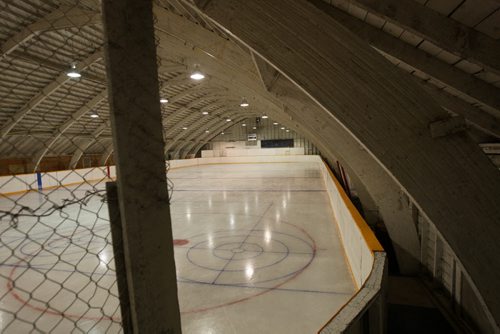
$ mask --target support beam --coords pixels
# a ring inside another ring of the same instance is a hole
[[[399,39],[347,14],[331,5],[328,4],[321,0],[308,0],[313,4],[362,39],[374,47],[427,74],[432,77],[480,102],[489,106],[495,109],[500,113],[500,89],[460,70],[404,42]]]
[[[181,121],[174,125],[170,123],[176,119],[174,118],[178,118],[179,111],[175,111],[175,112],[168,116],[163,118],[164,132],[166,137],[170,129],[175,130],[174,127],[182,127],[192,122],[197,119],[199,121],[212,115],[218,115],[221,109],[227,110],[226,104],[220,101],[215,101],[193,112],[186,118],[181,119]],[[167,142],[164,150],[166,155],[171,146],[175,145],[175,140]],[[214,108],[215,107],[218,109],[213,110],[212,109],[208,115],[202,115],[202,111]]]
[[[191,122],[197,118],[200,118],[190,127],[195,129],[201,126],[202,121],[207,117],[214,118],[207,122],[206,126],[213,123],[225,121],[218,117],[221,113],[226,112],[230,112],[226,109],[218,109],[216,112],[209,116],[204,116],[196,115],[198,116],[193,118],[186,122],[181,122],[180,124],[176,124],[176,127],[181,127],[185,124]],[[188,137],[187,141],[195,137],[195,131],[189,131],[189,136],[187,136],[183,129],[166,144],[164,151],[166,155],[170,149],[176,145],[178,141],[184,137]]]
[[[463,116],[470,125],[494,137],[500,138],[500,123],[499,119],[472,105],[463,100],[458,98],[431,84],[420,81],[426,91],[433,96],[442,107],[451,112]]]
[[[164,47],[168,48],[172,41],[170,42],[160,37],[166,33],[171,41],[173,37],[182,41],[181,45],[191,50],[189,58],[193,58],[193,49],[197,59],[201,55],[208,56],[214,60],[225,58],[228,69],[236,71],[245,72],[253,70],[253,65],[248,59],[245,52],[231,41],[223,39],[218,35],[196,24],[191,21],[155,5],[154,12],[156,19],[155,28],[162,34],[157,34],[161,41],[158,46],[159,55]],[[204,64],[199,64],[205,69]]]
[[[496,155],[500,155],[500,143],[481,143],[480,146],[486,154]]]
[[[42,66],[51,69],[55,71],[62,72],[66,73],[68,69],[68,64],[60,64],[46,58],[41,57],[30,54],[20,51],[15,51],[9,55],[10,57],[17,60],[21,60],[36,66]],[[91,74],[85,71],[83,80],[88,80],[97,83],[102,84],[106,84],[106,79],[98,75]]]
[[[431,137],[428,126],[437,119],[447,117],[442,108],[413,81],[404,76],[374,50],[334,20],[308,3],[300,0],[256,0],[248,1],[226,0],[196,1],[202,8],[201,15],[205,14],[232,36],[267,60],[348,130],[361,146],[377,159],[422,211],[438,228],[462,262],[485,301],[498,326],[500,322],[500,292],[497,287],[500,276],[500,261],[496,255],[500,250],[498,242],[500,238],[500,208],[497,203],[500,196],[500,174],[474,142],[459,134],[437,139]],[[283,15],[283,8],[287,8],[287,15]]]
[[[278,71],[268,63],[257,55],[251,52],[252,60],[254,63],[258,73],[261,82],[266,90],[269,91],[271,90],[274,84],[280,75]]]
[[[224,91],[224,88],[208,87],[203,83],[200,84],[192,88],[187,89],[175,95],[176,96],[168,97],[169,101],[168,103],[172,104],[176,103],[186,97],[190,95],[202,93],[206,93],[206,94]]]
[[[43,145],[42,149],[37,152],[33,160],[34,171],[36,171],[41,161],[45,155],[49,152],[51,148],[64,133],[84,115],[89,112],[99,104],[107,97],[108,93],[106,89],[105,89],[72,114],[70,118],[57,129],[53,133],[53,135],[51,139]]]
[[[182,76],[168,80],[164,85],[164,87],[179,86],[190,84],[193,84],[198,85],[202,83],[198,81],[195,81],[188,76],[186,75],[182,75]],[[207,80],[207,81],[211,80],[209,78],[205,78],[204,81]]]
[[[234,124],[222,124],[213,129],[209,133],[203,134],[203,132],[198,132],[198,134],[202,133],[202,135],[197,135],[197,140],[189,141],[178,147],[174,153],[175,157],[178,153],[183,160],[191,151],[197,153],[202,146],[208,142],[213,138],[218,135],[220,131],[223,131],[228,128]],[[233,121],[238,122],[248,117],[246,116],[242,116],[238,117],[235,117]],[[193,151],[193,146],[195,148]]]
[[[469,125],[483,132],[495,137],[500,138],[500,120],[486,112],[464,100],[449,93],[443,89],[420,78],[411,74],[413,68],[408,63],[402,68],[398,66],[401,62],[397,59],[383,52],[380,52],[393,63],[403,72],[407,73],[413,79],[419,83],[429,94],[433,96],[440,105],[450,113],[460,115],[465,118]]]
[[[113,153],[114,149],[114,146],[112,142],[104,151],[100,159],[100,163],[99,161],[100,166],[105,166]]]
[[[73,154],[69,164],[69,169],[73,169],[77,167],[76,166],[78,162],[84,153],[86,149],[88,149],[91,145],[95,143],[97,139],[110,125],[109,121],[106,121],[106,122],[99,126],[91,135],[92,139],[91,139],[86,142],[82,146],[77,148]]]
[[[102,2],[110,109],[117,171],[117,181],[124,238],[125,258],[133,328],[133,333],[158,333],[181,334],[181,326],[177,292],[177,286],[168,190],[165,170],[164,145],[161,120],[161,114],[152,9],[152,1],[136,0],[109,0]]]
[[[370,186],[368,190],[378,202],[370,207],[380,208],[384,219],[391,224],[393,239],[403,255],[397,255],[401,263],[402,272],[409,274],[417,273],[418,265],[414,260],[419,256],[413,256],[415,246],[413,241],[418,239],[416,233],[406,233],[415,230],[413,222],[400,203],[400,188],[393,180],[378,164],[368,152],[360,150],[360,146],[351,140],[355,144],[343,146],[343,156],[350,158],[356,156],[355,162],[351,162],[351,166],[356,166],[355,174],[351,172],[352,177],[360,175],[364,184],[365,180]],[[260,75],[255,70],[243,71],[238,71],[238,80],[232,79],[234,74],[228,70],[235,61],[230,58],[237,56],[241,63],[249,55],[235,55],[234,44],[205,35],[206,31],[193,23],[185,24],[182,32],[170,28],[165,24],[169,20],[162,20],[158,22],[163,24],[163,28],[158,35],[160,39],[163,32],[171,35],[187,44],[199,36],[203,37],[198,42],[197,47],[203,50],[207,49],[212,45],[224,45],[225,52],[215,60],[222,62],[224,66],[217,67],[217,75],[221,76],[220,85],[243,91],[252,91],[252,95],[259,97],[258,102],[259,108],[266,110],[273,119],[281,119],[280,123],[293,125],[290,120],[290,115],[284,113],[282,103],[277,98],[272,98],[262,90],[262,85],[257,82],[260,89],[253,88]],[[315,121],[313,129],[307,133],[319,148],[321,143],[316,135],[316,133],[325,133],[321,140],[329,146],[333,145],[337,148],[340,142],[347,142],[344,138],[351,135],[340,125],[332,128],[329,122],[334,120],[329,114],[319,119],[311,109],[311,101],[306,97],[306,102],[298,110],[297,114],[306,118],[294,117],[294,119],[301,119],[301,124],[310,128],[311,120]],[[296,101],[301,92],[287,87],[285,91],[289,97],[289,101]],[[374,201],[361,194],[364,205]],[[253,78],[253,86],[249,86],[249,81],[242,76]],[[323,145],[320,151],[325,154],[330,151]],[[215,59],[212,55],[201,53],[199,60],[203,55]],[[212,62],[209,66],[203,66],[204,69],[213,69]],[[327,156],[333,161],[338,160],[331,154]],[[161,39],[161,45],[166,45],[167,39]],[[276,95],[282,99],[282,92]],[[344,166],[350,166],[342,159]],[[212,75],[211,84],[216,79]],[[253,67],[256,63],[250,59]],[[338,132],[345,134],[335,136]],[[317,108],[320,112],[324,112],[321,108]],[[358,188],[363,184],[360,181]]]
[[[87,148],[94,144],[102,132],[110,125],[108,121],[93,132],[91,137],[85,145],[79,148],[74,152],[71,160],[69,166],[70,169],[75,168],[79,160]],[[189,95],[204,92],[202,93],[207,93],[224,90],[221,88],[214,88],[199,86],[197,86],[186,90],[180,93],[169,99],[169,103],[174,103],[183,98]],[[101,159],[101,165],[105,165],[106,162],[110,156],[113,151],[112,146],[109,152],[105,151],[105,158],[103,162]],[[168,116],[163,119],[163,123],[167,125],[169,118]],[[172,119],[178,111],[175,111],[173,115],[170,116]],[[52,133],[49,134],[52,136]]]
[[[175,110],[175,112],[168,116],[163,119],[163,124],[166,125],[173,120],[177,116],[181,113],[185,111],[188,111],[201,102],[205,101],[214,100],[218,101],[219,97],[220,98],[225,96],[219,95],[205,95],[207,96],[202,96],[194,99],[184,106],[180,107],[179,109]],[[213,105],[214,103],[210,103],[209,106]],[[219,101],[215,103],[220,103]]]
[[[393,23],[406,29],[452,53],[482,66],[486,69],[500,76],[500,43],[496,40],[484,34],[457,21],[447,17],[413,0],[353,0],[352,2],[373,13],[379,15]]]
[[[3,43],[0,48],[0,58],[9,54],[22,44],[29,40],[36,35],[44,31],[63,29],[74,27],[80,27],[88,25],[97,24],[101,23],[100,13],[92,11],[85,10],[76,6],[61,6],[37,21],[27,26]]]
[[[12,116],[10,121],[7,122],[0,130],[0,139],[3,139],[28,113],[39,105],[54,92],[71,79],[63,72],[52,82],[47,85],[36,95]],[[99,50],[78,63],[75,68],[79,71],[83,71],[92,64],[102,59],[103,54],[101,50]]]
[[[377,212],[375,220],[381,219],[388,230],[395,252],[400,272],[405,275],[414,275],[418,273],[420,268],[418,261],[420,251],[418,234],[413,219],[411,209],[407,201],[402,200],[403,194],[400,188],[381,166],[350,135],[346,129],[321,108],[313,103],[302,91],[282,76],[278,75],[269,91],[279,97],[285,106],[285,113],[271,111],[270,116],[281,123],[303,134],[312,141],[326,159],[333,165],[339,160],[348,171],[350,177],[355,179],[358,193],[364,207]],[[257,68],[264,76],[266,71],[270,70],[269,66],[261,67]],[[255,64],[262,64],[262,59]]]
[[[188,153],[192,151],[194,146],[201,143],[201,147],[202,146],[209,142],[213,138],[219,134],[219,132],[229,128],[240,121],[252,116],[254,115],[242,115],[239,112],[229,115],[233,121],[227,123],[225,121],[217,127],[217,122],[214,124],[210,124],[209,128],[209,133],[205,132],[206,128],[199,128],[197,130],[175,149],[174,155],[184,152],[181,156],[182,159],[184,159]],[[199,149],[193,151],[196,153]]]
[[[33,131],[29,130],[27,131],[17,131],[9,133],[8,137],[14,137],[18,136],[31,137],[36,139],[45,138],[52,138],[53,136],[53,131]],[[72,140],[75,139],[94,139],[91,133],[81,133],[77,134],[67,134],[66,133],[65,138]],[[111,136],[100,136],[103,138],[107,139],[111,138]]]
[[[187,66],[183,64],[172,64],[168,65],[165,65],[161,66],[161,71],[159,68],[159,72],[161,72],[165,75],[166,74],[178,72],[184,72],[187,70]]]

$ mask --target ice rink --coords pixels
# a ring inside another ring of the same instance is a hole
[[[168,176],[175,186],[170,208],[173,221],[174,244],[183,332],[196,334],[223,333],[316,333],[354,293],[355,289],[339,238],[319,168],[316,163],[261,163],[245,164],[210,165],[173,169]],[[107,210],[103,197],[104,182],[97,186],[83,185],[66,190],[61,188],[45,192],[46,196],[35,193],[1,199],[0,209],[4,211],[22,210],[20,204],[43,216],[35,219],[29,215],[19,215],[14,227],[10,216],[3,216],[1,233],[0,304],[0,325],[3,333],[75,332],[92,333],[120,332],[120,318]],[[73,194],[86,198],[86,203],[66,201]],[[65,205],[61,210],[54,210],[54,205]],[[15,320],[11,313],[17,313]]]

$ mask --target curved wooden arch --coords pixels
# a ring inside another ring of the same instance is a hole
[[[499,326],[500,320],[500,292],[497,287],[500,277],[500,261],[498,257],[500,234],[500,207],[497,202],[500,197],[500,178],[497,170],[475,144],[464,134],[455,134],[446,129],[446,113],[413,81],[408,80],[376,52],[339,24],[307,2],[298,0],[253,1],[220,0],[204,1],[194,1],[204,7],[202,12],[244,44],[266,59],[325,111],[340,122],[351,135],[382,165],[418,206],[422,213],[432,221],[453,249],[476,285]],[[282,9],[286,6],[288,15],[282,15]]]
[[[308,97],[299,90],[292,90],[282,89],[269,94],[266,89],[259,81],[267,73],[263,73],[248,54],[241,56],[239,47],[207,31],[194,23],[185,20],[184,29],[173,29],[174,25],[163,27],[165,34],[175,34],[175,38],[186,43],[197,39],[199,43],[206,43],[196,46],[202,49],[206,49],[211,45],[223,45],[226,52],[215,57],[202,52],[198,54],[197,60],[204,65],[205,70],[216,69],[208,75],[216,75],[210,79],[224,87],[237,88],[241,91],[247,90],[256,100],[252,102],[262,109],[268,111],[271,117],[290,127],[297,125],[304,129],[308,129],[309,139],[318,147],[328,160],[333,161],[339,160],[353,172],[351,176],[360,179],[359,187],[367,190],[359,195],[364,204],[376,202],[372,207],[379,211],[381,217],[386,223],[399,254],[400,266],[403,272],[407,274],[414,273],[418,267],[417,261],[419,253],[418,237],[410,210],[401,205],[401,189],[372,156],[367,152],[359,149],[359,144],[354,140],[342,140],[342,138],[349,138],[350,134],[333,118],[325,114],[321,108],[317,108]],[[230,65],[236,60],[226,59],[236,56],[240,62],[251,62],[256,71],[238,71],[236,80],[231,79],[236,75],[227,69],[226,60]],[[325,115],[317,123],[315,117],[308,111],[312,108],[316,108],[319,113]],[[161,17],[164,10],[156,8],[156,13]],[[283,111],[283,103],[285,103],[288,114]],[[271,83],[273,83],[273,75],[268,75]],[[326,134],[320,137],[313,134],[319,133]],[[170,18],[171,13],[164,16]]]
[[[180,147],[176,153],[182,152],[180,156],[181,159],[185,159],[187,155],[191,152],[197,153],[202,146],[218,135],[218,133],[227,129],[231,127],[234,124],[229,124],[221,124],[211,130],[208,134],[199,136],[201,140],[188,142],[183,146],[187,146],[186,148]],[[245,119],[248,116],[236,116],[233,120],[233,122],[238,122]],[[197,145],[198,149],[193,150],[193,146]]]

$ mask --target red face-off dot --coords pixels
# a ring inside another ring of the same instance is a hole
[[[189,240],[183,239],[174,239],[173,241],[173,245],[176,246],[181,246],[185,245],[189,243]]]

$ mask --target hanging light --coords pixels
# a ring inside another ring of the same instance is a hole
[[[266,115],[261,116],[262,119],[266,119],[269,117]]]
[[[228,118],[227,117],[226,122],[231,122],[231,120],[232,119]]]
[[[205,130],[205,133],[209,133],[210,131],[209,130]]]
[[[273,125],[277,126],[279,124],[276,122],[274,122]]]
[[[164,104],[169,102],[170,101],[166,98],[160,98],[160,103]]]
[[[191,73],[190,78],[197,81],[201,80],[205,78],[205,75],[199,70],[199,66],[197,65],[196,65],[193,72]]]
[[[289,128],[288,130],[287,128],[286,132],[290,132]]]
[[[281,127],[281,130],[285,130],[285,127]]]
[[[94,110],[93,110],[90,115],[91,118],[99,118],[99,117],[98,113]]]
[[[244,123],[240,126],[246,127],[246,124]]]
[[[240,106],[243,107],[248,107],[249,105],[249,104],[246,98],[243,98],[240,103]]]
[[[73,78],[80,78],[81,76],[81,75],[77,69],[75,64],[72,64],[70,69],[66,74],[68,77]]]
[[[254,130],[257,129],[255,125],[253,128]]]
[[[221,135],[224,135],[226,133],[222,132],[221,131]]]
[[[187,130],[189,128],[185,127],[182,127],[183,130]]]
[[[207,115],[210,114],[206,111],[203,111],[202,113],[203,115]]]

